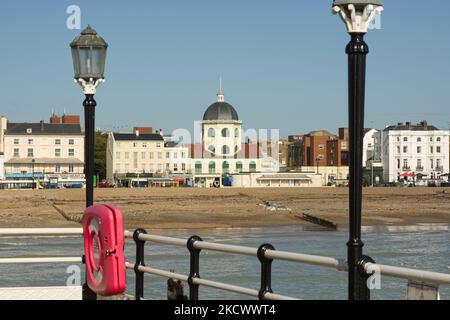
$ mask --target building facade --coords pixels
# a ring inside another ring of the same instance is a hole
[[[194,187],[219,187],[225,184],[223,180],[224,176],[244,172],[259,172],[262,168],[261,151],[259,142],[248,140],[244,143],[242,123],[234,107],[225,101],[224,93],[221,89],[217,96],[217,102],[209,106],[204,114],[201,124],[202,132],[202,140],[201,144],[195,145],[191,148],[192,167]],[[272,167],[269,163],[266,167]],[[276,158],[274,162],[278,162]]]
[[[166,143],[162,135],[162,131],[157,133],[149,133],[141,134],[140,128],[135,128],[135,133],[109,133],[108,136],[106,161],[107,159],[107,179],[110,184],[115,184],[119,181],[124,181],[128,179],[141,178],[166,177],[171,174],[184,174],[189,173],[190,168],[189,147],[179,146],[171,142]],[[152,132],[145,129],[144,132]]]
[[[414,125],[409,122],[395,125],[387,127],[383,132],[383,154],[384,180],[387,182],[397,182],[403,180],[408,180],[437,179],[441,176],[449,173],[449,138],[450,132],[445,130],[440,130],[434,126],[428,125],[427,121],[423,121],[418,124]]]
[[[84,135],[81,130],[78,116],[64,116],[57,121],[53,115],[49,123],[42,122],[38,123],[10,123],[4,117],[0,123],[0,131],[3,137],[2,146],[4,153],[4,179],[12,181],[32,181],[36,180],[43,183],[50,182],[56,184],[77,184],[84,183]]]

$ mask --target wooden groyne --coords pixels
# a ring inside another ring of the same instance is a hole
[[[338,225],[335,223],[331,221],[321,218],[311,215],[303,213],[299,218],[303,220],[311,223],[317,225],[333,230],[337,230],[338,229]]]

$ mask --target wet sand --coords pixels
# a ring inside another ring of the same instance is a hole
[[[335,222],[341,227],[346,227],[348,223],[348,188],[280,189],[159,189],[154,189],[96,189],[95,194],[96,202],[114,204],[124,212],[127,228],[132,229],[139,227],[150,229],[188,229],[285,226],[294,225],[310,225],[299,218],[302,212]],[[368,188],[364,190],[363,224],[367,226],[385,224],[402,225],[420,223],[450,223],[450,189],[430,188]],[[77,222],[67,221],[67,217],[75,221],[80,220],[84,206],[84,190],[44,190],[34,191],[30,190],[10,191],[0,191],[0,228],[73,227],[79,226]],[[266,201],[291,209],[291,211],[266,211],[263,205]],[[51,205],[53,204],[65,212],[66,218]]]

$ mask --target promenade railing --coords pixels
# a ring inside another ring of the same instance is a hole
[[[199,300],[199,287],[203,286],[256,298],[262,300],[299,300],[298,298],[277,294],[272,289],[272,262],[278,260],[333,269],[343,272],[348,272],[347,262],[343,259],[321,256],[302,254],[276,250],[271,244],[263,244],[258,248],[221,244],[204,241],[199,236],[193,236],[188,239],[182,239],[148,234],[144,229],[138,229],[133,232],[125,231],[124,235],[126,239],[131,239],[135,242],[136,252],[134,263],[127,261],[125,267],[129,270],[133,270],[135,274],[135,299],[139,300],[144,299],[144,279],[145,273],[169,279],[180,280],[189,283],[189,300]],[[255,289],[204,279],[200,276],[200,260],[202,250],[218,252],[228,254],[234,254],[257,258],[260,264],[260,283],[259,288]],[[190,269],[188,275],[153,268],[145,264],[145,250],[147,242],[159,245],[168,245],[186,248],[190,258]],[[374,263],[370,258],[361,266],[369,278],[377,272],[380,276],[384,276],[440,286],[450,286],[450,274],[440,273],[415,269],[392,266]],[[68,229],[51,229],[0,229],[0,238],[13,237],[39,238],[53,236],[82,236],[82,228]],[[41,257],[37,258],[0,258],[0,265],[9,264],[45,264],[68,263],[83,263],[83,257]]]

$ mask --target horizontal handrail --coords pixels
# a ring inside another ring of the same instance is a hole
[[[348,271],[348,263],[344,260],[340,260],[333,258],[320,256],[301,254],[281,251],[267,250],[265,253],[265,257],[271,259],[275,259],[287,261],[296,262],[325,267],[334,268],[340,271]]]
[[[227,284],[220,282],[213,281],[200,278],[195,278],[192,282],[196,285],[200,285],[225,291],[232,292],[258,298],[259,292],[256,290],[233,285]],[[171,278],[178,280],[184,281],[188,281],[189,277],[185,275],[170,272],[149,267],[139,266],[138,270],[144,273],[155,275],[170,279]],[[298,300],[291,297],[279,295],[271,293],[266,293],[264,297],[267,300]],[[134,270],[135,264],[130,263],[126,261],[126,268],[130,270]]]
[[[83,228],[11,228],[13,229],[2,228],[0,231],[0,237],[23,236],[78,236],[83,234]]]
[[[3,264],[38,264],[69,263],[82,263],[82,258],[80,257],[61,257],[59,258],[0,258],[0,265]]]
[[[365,270],[370,273],[377,269],[379,270],[382,275],[390,277],[399,278],[410,280],[414,280],[428,283],[443,284],[450,285],[450,274],[439,273],[435,272],[414,269],[399,267],[385,265],[379,264],[367,263],[365,266]]]
[[[327,257],[301,254],[272,250],[267,250],[265,253],[265,258],[282,260],[286,261],[299,262],[307,264],[333,268],[346,272],[348,267],[346,261]],[[204,241],[194,241],[194,248],[200,250],[207,250],[228,253],[252,256],[256,257],[258,252],[257,248],[213,243]],[[151,235],[141,233],[139,236],[139,240],[152,242],[167,245],[174,245],[182,247],[186,247],[186,240],[182,239],[167,237]],[[126,231],[125,234],[126,238],[133,238],[133,233]]]
[[[171,272],[143,266],[139,266],[138,270],[142,272],[159,276],[166,278],[172,278],[178,280],[184,281],[188,281],[188,276]],[[132,270],[134,270],[135,266],[136,265],[131,263],[127,262],[126,263],[126,268]]]

